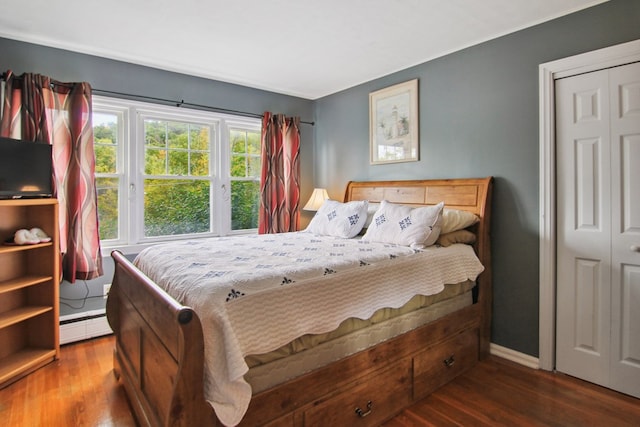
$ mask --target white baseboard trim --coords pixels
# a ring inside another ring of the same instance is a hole
[[[96,337],[110,334],[113,332],[110,327],[106,318],[105,309],[84,312],[60,317],[60,344],[65,344],[84,340]]]
[[[490,354],[495,356],[500,357],[519,364],[533,369],[539,369],[539,359],[535,357],[492,343],[490,343]]]

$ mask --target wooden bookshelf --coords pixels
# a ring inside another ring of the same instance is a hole
[[[60,258],[59,249],[58,208],[57,199],[28,199],[24,200],[0,200],[0,388],[8,385],[59,357],[59,302]],[[7,243],[18,229],[25,228],[30,229],[35,227],[42,229],[52,240],[48,242],[30,245],[11,245]]]

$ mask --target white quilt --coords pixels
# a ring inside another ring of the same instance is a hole
[[[329,332],[349,317],[368,318],[377,310],[384,307],[399,308],[416,294],[430,295],[440,292],[446,284],[475,279],[484,269],[470,246],[457,244],[444,248],[431,247],[421,250],[388,244],[319,236],[305,232],[265,235],[252,235],[205,239],[163,244],[147,248],[134,260],[137,267],[182,304],[192,307],[201,319],[205,342],[205,396],[224,425],[236,425],[242,419],[251,398],[251,389],[242,376],[249,370],[243,356],[270,352],[304,334]]]

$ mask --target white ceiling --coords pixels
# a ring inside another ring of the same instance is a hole
[[[242,0],[4,0],[0,17],[0,36],[237,84],[310,99],[315,99],[497,37],[606,1],[605,0]],[[59,24],[66,20],[78,21],[72,25]]]

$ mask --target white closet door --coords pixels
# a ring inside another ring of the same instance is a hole
[[[640,64],[637,63],[563,79],[556,82],[557,198],[557,288],[556,369],[592,382],[640,397]]]
[[[557,370],[600,384],[608,383],[609,370],[610,286],[610,258],[611,220],[610,216],[611,196],[610,191],[609,88],[607,71],[600,71],[556,81],[557,194],[557,297],[556,366]]]
[[[611,385],[617,390],[640,397],[640,63],[610,69],[612,166],[612,267]]]

